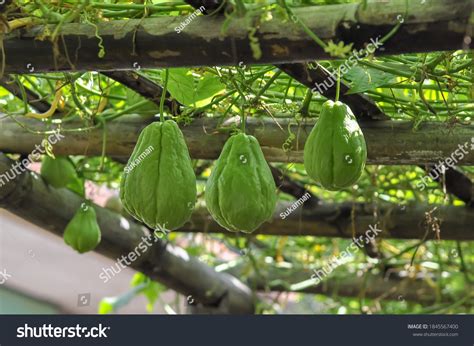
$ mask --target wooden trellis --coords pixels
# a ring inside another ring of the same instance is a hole
[[[40,26],[24,28],[7,35],[4,40],[6,59],[5,72],[21,74],[60,71],[99,71],[158,104],[162,96],[166,98],[166,106],[173,111],[180,106],[166,95],[158,84],[132,71],[138,64],[143,68],[252,64],[273,64],[310,89],[329,76],[324,67],[310,68],[303,62],[332,58],[319,47],[294,23],[279,19],[261,24],[257,34],[263,54],[258,60],[252,53],[243,21],[236,19],[223,34],[216,29],[222,26],[224,18],[217,13],[210,17],[199,17],[178,37],[173,28],[183,20],[179,17],[169,17],[101,23],[98,30],[106,50],[106,55],[99,59],[95,29],[87,24],[65,24],[58,34],[62,38],[54,43],[45,38],[37,40],[46,27]],[[417,2],[409,2],[409,18],[404,18],[405,0],[397,0],[390,4],[374,3],[365,8],[358,4],[321,7],[309,10],[294,11],[305,24],[325,40],[353,42],[356,48],[362,48],[370,39],[386,34],[401,17],[404,21],[397,34],[385,44],[380,54],[412,53],[465,48],[464,38],[471,8],[470,1],[432,0],[428,8]],[[393,123],[366,95],[344,95],[340,97],[357,115],[368,141],[370,164],[421,164],[429,172],[433,164],[452,153],[458,144],[471,141],[474,131],[473,125],[457,125],[448,131],[439,123],[426,123],[415,133],[409,123]],[[185,295],[192,295],[203,308],[220,308],[219,312],[252,313],[254,307],[251,292],[242,282],[225,273],[220,273],[183,253],[181,249],[160,242],[131,266]],[[70,192],[49,187],[32,173],[26,173],[10,184],[0,187],[0,206],[54,233],[60,235],[81,202],[80,198]],[[277,217],[256,232],[265,234],[352,237],[351,206],[314,204],[283,221]],[[97,206],[98,219],[104,237],[96,251],[114,259],[133,249],[148,230],[134,221]],[[258,138],[269,162],[301,162],[304,142],[312,123],[302,124],[303,131],[295,148],[288,154],[281,149],[286,137],[271,121],[249,119],[248,130]],[[197,119],[183,129],[193,158],[216,159],[228,134],[211,132],[217,127],[214,120]],[[408,211],[388,205],[381,209],[389,216],[384,236],[404,239],[419,238],[425,226],[420,223],[428,209],[426,205]],[[132,116],[109,124],[107,154],[122,161],[130,154],[139,132],[148,123]],[[42,138],[21,128],[10,118],[0,120],[0,151],[27,155]],[[470,208],[442,207],[439,212],[444,216],[443,239],[473,240],[474,214]],[[55,146],[55,153],[67,155],[98,155],[101,151],[102,131],[93,130],[87,133],[68,133],[65,139]],[[462,173],[453,169],[446,176],[446,190],[472,206],[474,199],[473,183]],[[402,291],[405,299],[432,301],[435,293],[419,281],[413,280],[408,285],[394,290],[388,297],[397,297]],[[184,232],[223,232],[204,211],[197,210],[190,224],[182,228]],[[357,205],[356,231],[361,233],[372,220],[368,206]],[[31,106],[41,112],[49,109],[49,103],[39,99],[33,91],[26,89],[26,96]],[[209,14],[220,7],[220,1],[188,1],[195,8],[204,6]],[[21,91],[5,76],[0,83],[16,96],[21,97]],[[4,155],[0,155],[0,174],[8,169],[12,163]],[[474,151],[469,151],[461,164],[474,165]],[[40,129],[43,125],[33,121],[25,121],[29,129]],[[355,292],[347,282],[342,294],[350,295]],[[335,86],[325,91],[324,96],[334,98]],[[239,268],[230,268],[227,272],[239,276]],[[367,295],[380,296],[380,290],[374,289]],[[290,181],[288,191],[300,188]],[[310,287],[301,292],[322,292]],[[418,150],[421,141],[429,150]],[[375,287],[385,287],[373,278]],[[275,278],[285,273],[277,272],[272,274]],[[286,287],[273,286],[276,291]],[[282,122],[285,127],[291,119]],[[307,275],[299,273],[299,279]]]

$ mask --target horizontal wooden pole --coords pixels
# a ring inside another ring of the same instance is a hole
[[[412,165],[435,164],[449,157],[457,159],[456,165],[474,165],[474,125],[457,124],[449,127],[442,123],[422,123],[417,130],[413,130],[413,124],[409,122],[378,121],[361,123],[368,144],[368,164],[398,165]],[[305,141],[314,124],[314,119],[298,125],[288,118],[274,120],[269,118],[247,118],[247,132],[254,135],[259,140],[266,159],[271,162],[302,162]],[[229,129],[239,125],[237,117],[230,119],[218,128],[218,119],[199,118],[193,120],[189,125],[181,126],[190,151],[191,157],[195,159],[216,159],[229,135]],[[34,119],[20,119],[27,129],[20,126],[12,118],[0,117],[0,152],[29,154],[43,140],[44,135],[30,132],[47,130],[43,123]],[[151,120],[144,121],[142,117],[130,115],[109,123],[107,127],[107,141],[106,152],[109,156],[126,158],[131,154],[140,132]],[[66,137],[54,145],[54,152],[59,155],[100,155],[102,150],[103,131],[99,128],[88,131],[78,132],[61,132]],[[289,136],[288,126],[291,121],[291,130],[297,137],[289,152],[282,149]],[[78,122],[65,125],[63,129],[83,126]]]
[[[98,35],[102,40],[104,56],[99,56],[101,52],[95,26],[88,24],[71,23],[62,25],[54,44],[49,36],[54,32],[55,26],[51,26],[47,29],[43,26],[17,30],[7,35],[3,41],[6,62],[5,73],[20,73],[89,70],[106,70],[195,66],[237,65],[241,62],[245,64],[278,64],[331,58],[294,20],[284,19],[280,11],[273,13],[273,20],[259,22],[258,29],[253,37],[249,34],[248,23],[253,22],[246,17],[233,16],[229,21],[223,16],[204,16],[199,11],[184,28],[181,23],[187,21],[188,16],[162,16],[153,18],[103,22],[98,23]],[[470,0],[431,0],[425,3],[417,1],[394,0],[390,2],[371,2],[365,6],[361,4],[349,4],[307,7],[294,10],[295,15],[323,40],[337,42],[354,43],[354,48],[363,49],[365,45],[384,36],[399,22],[404,21],[394,36],[378,49],[377,54],[393,54],[461,49],[471,8]],[[252,50],[250,38],[258,39],[261,55]],[[229,26],[222,30],[225,21]]]
[[[439,296],[436,287],[426,279],[401,274],[398,270],[393,269],[383,277],[383,273],[375,274],[368,272],[361,275],[357,272],[341,273],[337,267],[333,272],[329,266],[319,269],[313,270],[289,263],[269,265],[259,269],[264,275],[253,272],[249,276],[247,267],[238,262],[230,262],[219,266],[215,270],[232,274],[237,277],[242,277],[246,271],[248,285],[263,290],[280,291],[284,292],[293,291],[311,294],[320,294],[330,296],[355,297],[363,297],[380,300],[412,301],[425,305],[430,305],[436,303],[449,303],[455,301],[455,297],[448,292]]]
[[[280,202],[272,219],[256,230],[253,234],[259,234],[285,236],[314,236],[348,238],[353,238],[353,229],[357,236],[364,236],[374,224],[373,205],[345,203],[337,204],[322,204],[305,208],[305,204],[290,213],[286,210],[293,204]],[[444,240],[474,240],[474,233],[472,229],[474,222],[474,211],[470,208],[449,206],[416,204],[411,206],[379,205],[380,221],[377,226],[378,232],[377,238],[412,239],[423,239],[427,230],[427,213],[439,220],[440,224],[440,238]],[[178,231],[185,232],[230,233],[216,223],[205,208],[195,210],[190,222],[181,227]],[[426,240],[436,239],[436,234],[430,228]],[[351,218],[354,207],[354,219]]]

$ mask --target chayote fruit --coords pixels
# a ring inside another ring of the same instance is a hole
[[[196,201],[196,179],[187,147],[183,135],[176,122],[169,120],[163,122],[156,122],[147,126],[142,132],[122,176],[120,195],[125,210],[137,219],[154,229],[163,228],[172,230],[181,227],[190,217]]]
[[[362,132],[350,108],[342,102],[327,101],[323,104],[321,113],[318,120],[307,139],[304,149],[304,165],[308,175],[323,187],[328,190],[339,190],[353,185],[360,177],[365,166],[367,155],[366,143]]]
[[[64,234],[64,242],[80,253],[84,253],[92,250],[101,242],[101,232],[97,220],[94,208],[85,203],[83,203],[66,227]]]
[[[225,144],[206,185],[205,197],[207,208],[215,220],[223,227],[231,231],[240,231],[249,233],[255,230],[264,222],[272,217],[277,199],[275,183],[269,167],[264,157],[257,139],[252,136],[241,133],[229,138]]]
[[[70,160],[66,157],[60,157],[52,158],[46,154],[42,161],[41,170],[41,174],[48,184],[56,188],[63,188],[78,179],[76,171],[74,166]]]

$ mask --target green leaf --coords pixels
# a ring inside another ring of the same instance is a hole
[[[156,112],[160,111],[158,105],[153,102],[148,100],[144,97],[132,90],[127,88],[126,90],[126,94],[127,100],[125,106],[125,107],[129,107],[136,104],[140,102],[147,101],[145,104],[135,110],[137,113],[141,114],[145,113],[147,114]]]
[[[175,69],[169,69],[169,76],[167,88],[168,92],[177,100],[181,103],[185,105],[192,105],[194,102],[194,97],[195,89],[193,76],[187,72],[191,72],[186,69],[182,68]],[[162,76],[162,77],[164,81],[164,76]]]
[[[147,307],[147,311],[151,312],[153,310],[153,306],[160,294],[167,289],[162,285],[149,279],[148,277],[141,273],[136,273],[132,279],[131,284],[132,287],[136,287],[140,285],[147,285],[139,291],[144,294],[148,301]]]
[[[351,81],[351,89],[345,94],[352,94],[364,92],[368,90],[372,90],[379,87],[391,83],[394,79],[396,77],[391,74],[371,68],[358,66],[355,66],[348,71],[343,77]]]
[[[84,180],[78,177],[77,177],[67,184],[67,188],[78,194],[82,197],[85,197],[85,191]]]
[[[220,82],[219,77],[212,75],[205,75],[196,81],[192,74],[191,70],[184,68],[169,69],[169,78],[167,88],[169,93],[178,101],[186,106],[199,107],[207,105],[214,96],[220,93],[225,89],[225,85]]]
[[[224,91],[225,89],[225,85],[221,83],[218,76],[208,75],[199,81],[197,86],[196,107],[201,107],[206,105],[211,102],[212,98],[216,95]]]
[[[132,279],[131,282],[132,289],[122,295],[115,297],[105,297],[100,301],[98,309],[99,314],[108,314],[116,312],[121,308],[129,304],[137,295],[144,294],[148,300],[147,309],[150,313],[153,309],[153,306],[160,293],[167,289],[163,286],[150,280],[148,277],[141,273],[136,273]]]

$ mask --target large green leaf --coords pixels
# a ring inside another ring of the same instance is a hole
[[[395,76],[391,74],[381,71],[367,67],[353,66],[344,76],[345,78],[351,81],[351,87],[347,93],[348,94],[352,94],[359,93],[374,89],[390,83],[394,80]]]
[[[225,89],[225,85],[220,82],[219,77],[212,75],[205,75],[198,80],[193,76],[191,71],[185,68],[169,69],[169,78],[167,88],[170,94],[178,101],[186,106],[201,107],[207,105],[215,95],[219,94]]]

